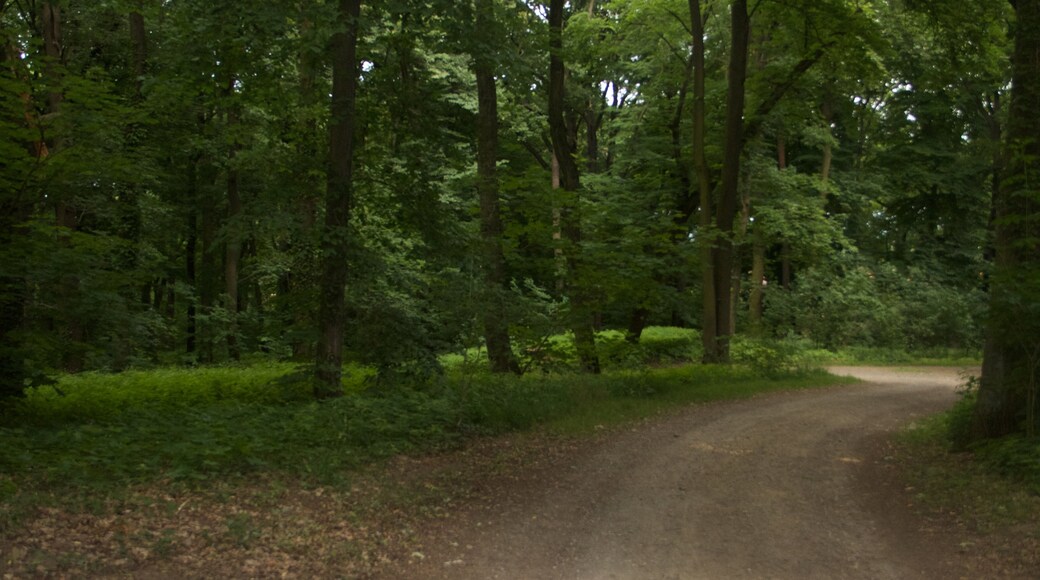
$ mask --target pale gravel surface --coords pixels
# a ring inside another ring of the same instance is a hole
[[[767,395],[748,400],[699,406],[610,435],[588,449],[534,474],[445,519],[419,539],[411,556],[385,572],[385,577],[541,579],[954,578],[966,575],[950,539],[930,532],[906,505],[905,494],[886,468],[880,441],[916,418],[950,406],[965,369],[845,367],[831,372],[856,376],[867,382],[843,387]]]

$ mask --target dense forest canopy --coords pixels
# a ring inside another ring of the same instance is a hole
[[[648,324],[699,328],[707,362],[727,362],[731,335],[807,340],[829,349],[850,345],[979,349],[991,319],[987,361],[1003,353],[1011,404],[1012,424],[1027,390],[1035,409],[1037,354],[1037,188],[1027,175],[1035,168],[1037,65],[1026,56],[1037,27],[1036,1],[924,2],[916,0],[683,0],[296,2],[0,0],[0,373],[5,394],[15,394],[57,372],[122,369],[163,364],[206,364],[257,356],[316,361],[316,395],[335,396],[343,360],[375,366],[384,377],[437,371],[439,354],[485,347],[494,371],[520,372],[518,357],[537,350],[542,336],[569,330],[583,370],[598,371],[597,329],[621,329],[635,342]],[[994,287],[997,312],[988,318],[988,294]]]

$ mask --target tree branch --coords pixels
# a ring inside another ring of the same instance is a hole
[[[794,66],[784,81],[774,86],[772,91],[759,105],[750,118],[746,121],[743,136],[744,143],[757,136],[761,130],[765,119],[781,100],[784,96],[805,73],[821,59],[829,48],[834,45],[834,41],[820,45],[812,54],[805,57]]]

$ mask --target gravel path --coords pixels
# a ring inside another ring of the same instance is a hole
[[[540,579],[945,578],[961,576],[956,553],[920,526],[905,504],[905,495],[886,467],[880,443],[887,435],[916,418],[946,408],[954,401],[961,370],[952,368],[902,369],[852,367],[830,369],[836,373],[856,376],[867,382],[840,388],[769,395],[743,401],[705,405],[605,437],[601,443],[507,489],[495,490],[486,503],[473,505],[435,527],[406,562],[392,568],[387,577]]]

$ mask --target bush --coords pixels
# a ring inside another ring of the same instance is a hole
[[[745,365],[758,375],[771,378],[804,372],[816,367],[816,361],[810,353],[810,345],[807,341],[795,339],[784,339],[752,338],[737,336],[731,343],[731,357],[734,362]]]

